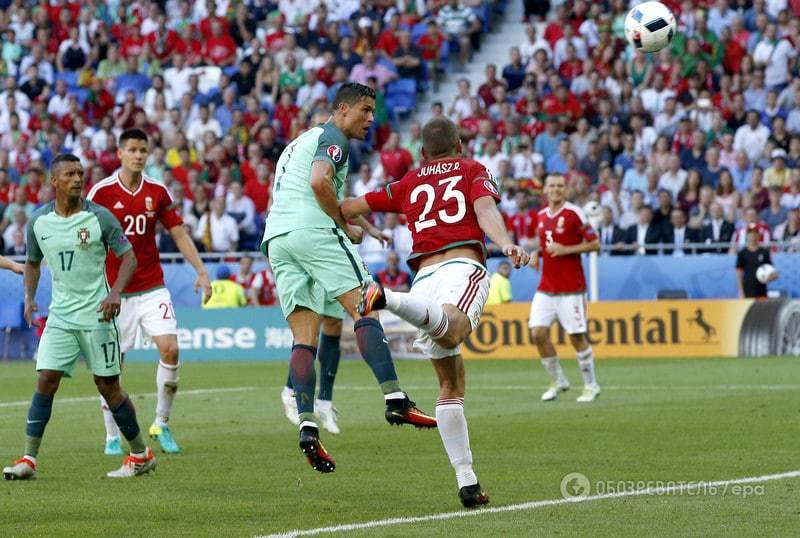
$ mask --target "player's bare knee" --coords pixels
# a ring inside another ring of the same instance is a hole
[[[323,317],[323,334],[331,336],[336,336],[341,335],[342,331],[343,322],[339,319],[327,317]]]
[[[53,396],[57,391],[59,387],[61,378],[63,374],[59,372],[43,370],[39,374],[37,382],[37,392],[50,396]]]
[[[163,362],[167,364],[174,365],[178,364],[179,358],[179,347],[177,342],[171,342],[166,344],[159,349],[160,355]]]
[[[119,376],[108,377],[94,376],[94,381],[99,393],[101,394],[108,404],[112,408],[119,404],[123,398],[121,388],[119,382]]]
[[[569,337],[572,346],[578,351],[582,351],[586,349],[589,345],[589,343],[585,333],[580,333],[576,334],[570,334]]]
[[[535,327],[531,329],[531,336],[534,344],[539,345],[546,345],[549,341],[549,328],[541,327]]]

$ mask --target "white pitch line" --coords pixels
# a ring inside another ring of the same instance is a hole
[[[696,385],[676,386],[654,385],[603,385],[603,390],[620,391],[676,390],[689,391],[710,391],[719,390],[726,391],[749,390],[800,390],[800,385]],[[206,394],[261,391],[268,391],[282,388],[278,386],[266,386],[260,387],[248,386],[244,387],[216,388],[185,390],[180,391],[180,395],[201,395]],[[468,388],[470,392],[505,390],[531,390],[536,389],[538,385],[483,385],[477,384]],[[337,391],[350,391],[354,392],[379,390],[378,385],[344,385],[335,387]],[[98,396],[58,398],[58,404],[69,403],[81,403],[95,401]],[[21,400],[17,401],[0,402],[0,408],[24,407],[30,405],[30,400]],[[408,385],[403,388],[410,390],[437,390],[436,385]],[[150,398],[156,397],[158,393],[144,393],[142,394],[134,394],[134,399],[139,397]]]
[[[259,387],[240,387],[220,388],[200,389],[184,390],[180,391],[181,396],[188,395],[198,395],[222,393],[241,392],[247,392],[259,390]],[[57,398],[57,404],[68,403],[77,403],[98,401],[99,395],[80,397]],[[24,407],[30,405],[30,400],[19,400],[21,401],[0,402],[0,408]],[[157,393],[146,393],[142,394],[133,394],[134,399],[141,397],[152,398],[157,397]]]
[[[302,536],[312,536],[325,533],[335,533],[427,522],[485,515],[488,514],[532,510],[547,507],[610,499],[658,494],[665,495],[717,487],[724,487],[739,484],[761,483],[771,481],[800,477],[800,470],[781,473],[736,479],[686,484],[657,488],[649,488],[625,492],[593,495],[589,496],[544,500],[466,511],[449,512],[420,516],[391,518],[351,524],[343,524],[332,526],[301,530],[296,530],[256,538],[294,538]]]

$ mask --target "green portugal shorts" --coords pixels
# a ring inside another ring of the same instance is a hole
[[[275,279],[277,293],[285,318],[299,306],[307,308],[321,315],[340,319],[344,318],[345,311],[335,298],[358,287],[372,279],[369,272],[352,243],[339,228],[307,228],[292,231],[275,237],[269,240],[267,253]]]
[[[85,358],[89,370],[95,375],[101,377],[110,377],[120,374],[120,349],[118,335],[114,324],[107,327],[90,330],[76,329],[66,329],[47,325],[40,340],[37,356],[37,370],[49,370],[62,371],[66,377],[71,377],[76,362],[81,355]]]

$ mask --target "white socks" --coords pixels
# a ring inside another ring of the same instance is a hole
[[[459,489],[463,487],[476,484],[478,480],[472,468],[472,456],[469,443],[468,430],[463,408],[463,398],[453,398],[451,399],[438,399],[436,405],[436,416],[439,433],[451,463],[455,471]]]
[[[435,302],[412,296],[408,293],[402,292],[394,292],[388,289],[384,289],[386,300],[386,308],[404,320],[426,332],[434,339],[440,338],[445,335],[448,329],[448,319],[441,306]]]
[[[561,367],[559,360],[557,356],[551,357],[543,357],[541,360],[542,364],[550,375],[552,383],[569,384]]]
[[[585,386],[592,386],[596,384],[593,355],[593,351],[591,347],[588,347],[587,349],[581,352],[577,352],[576,357],[577,355],[578,364],[583,378]]]
[[[106,431],[106,439],[121,438],[121,433],[118,426],[108,405],[103,396],[100,396],[101,407]]]
[[[157,400],[155,424],[161,427],[165,426],[170,416],[173,403],[178,386],[179,376],[179,369],[180,363],[172,365],[159,361],[156,380],[157,384]]]

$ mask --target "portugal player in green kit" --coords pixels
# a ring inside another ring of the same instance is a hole
[[[27,260],[25,268],[25,316],[29,323],[34,312],[38,310],[35,298],[42,260],[46,260],[53,277],[52,297],[47,324],[38,349],[37,361],[38,381],[28,413],[24,456],[2,471],[6,479],[30,479],[36,476],[36,460],[46,425],[50,419],[53,400],[63,376],[70,377],[80,355],[84,357],[100,393],[108,403],[117,424],[130,445],[130,453],[120,469],[108,473],[109,478],[130,477],[146,473],[155,468],[155,460],[151,449],[146,446],[137,421],[134,406],[119,384],[120,362],[119,340],[115,320],[121,304],[120,293],[132,276],[136,265],[136,256],[118,221],[108,210],[83,198],[84,171],[79,159],[71,154],[61,154],[52,161],[51,178],[56,200],[35,211],[27,226]],[[105,275],[105,260],[109,249],[122,260],[118,276],[110,290]]]
[[[353,317],[359,350],[380,384],[386,404],[385,419],[392,424],[410,424],[422,428],[436,427],[435,418],[421,412],[400,388],[386,337],[376,315],[360,316],[357,309],[362,287],[372,279],[353,244],[361,241],[363,228],[348,224],[342,216],[338,203],[344,198],[348,171],[349,138],[364,140],[372,123],[375,106],[375,91],[366,86],[347,82],[338,91],[332,104],[333,113],[328,121],[301,134],[284,149],[277,163],[271,206],[266,222],[262,249],[270,260],[282,309],[292,331],[295,343],[290,358],[290,374],[299,414],[300,428],[300,448],[314,469],[321,472],[332,472],[335,467],[334,461],[320,443],[318,427],[314,417],[314,396],[316,379],[315,366],[321,316],[342,319],[345,311]]]

